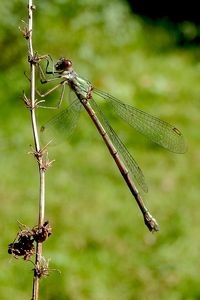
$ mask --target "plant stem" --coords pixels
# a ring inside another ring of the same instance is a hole
[[[32,41],[33,29],[33,12],[34,8],[32,0],[28,0],[28,32],[29,36],[28,41],[28,47],[30,66],[30,94],[31,110],[30,108],[32,128],[34,143],[34,148],[35,148],[34,152],[38,163],[39,177],[39,191],[38,226],[39,229],[44,223],[45,205],[45,169],[43,166],[44,160],[43,155],[44,153],[40,147],[39,137],[38,132],[37,125],[36,112],[35,107],[36,109],[36,105],[35,90],[36,92],[35,83],[35,65],[30,58],[34,57],[33,45]],[[36,272],[34,272],[32,291],[32,300],[39,300],[39,278]],[[35,269],[40,267],[40,263],[42,255],[42,243],[38,242],[36,245]]]

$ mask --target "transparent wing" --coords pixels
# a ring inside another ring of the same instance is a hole
[[[80,115],[80,111],[82,107],[81,104],[77,98],[76,100],[71,103],[68,107],[56,115],[51,119],[44,125],[41,127],[41,131],[42,137],[46,141],[54,140],[59,134],[59,133],[66,138],[69,138],[73,133],[77,125],[79,116]]]
[[[177,153],[183,153],[186,151],[186,147],[184,139],[182,134],[177,128],[170,124],[164,121],[136,108],[124,103],[112,96],[107,93],[95,89],[94,92],[95,93],[103,98],[110,103],[111,106],[114,111],[131,126],[135,128],[139,132],[156,143],[170,151]]]
[[[114,130],[108,122],[106,118],[100,108],[93,99],[89,99],[90,103],[102,124],[110,139],[118,152],[118,153],[129,172],[133,177],[142,189],[146,192],[148,191],[147,185],[146,185],[144,176],[140,168],[136,162],[123,143],[117,135]]]

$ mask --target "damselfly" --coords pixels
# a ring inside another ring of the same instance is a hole
[[[93,98],[96,95],[102,97],[110,106],[115,113],[142,134],[151,139],[152,141],[169,150],[176,153],[185,153],[186,147],[182,133],[174,126],[151,115],[143,111],[124,103],[110,95],[93,87],[91,83],[78,75],[74,70],[72,66],[72,62],[68,59],[64,58],[60,58],[56,64],[54,71],[48,71],[49,60],[47,60],[46,73],[54,76],[49,79],[44,79],[44,73],[39,65],[42,76],[41,82],[44,83],[60,79],[59,83],[41,96],[44,97],[60,87],[62,88],[59,104],[60,107],[63,97],[66,84],[76,94],[76,99],[71,103],[68,108],[63,111],[51,120],[50,123],[62,122],[66,121],[66,130],[72,132],[77,120],[76,117],[82,106],[84,107],[103,139],[125,181],[130,191],[134,197],[143,215],[145,223],[150,231],[158,231],[158,225],[156,221],[151,215],[145,205],[137,189],[133,180],[134,179],[144,191],[147,191],[147,186],[145,182],[144,175],[136,162],[116,133],[107,120],[104,114]],[[46,126],[42,126],[42,131],[46,130]]]

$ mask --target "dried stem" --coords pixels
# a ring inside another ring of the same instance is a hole
[[[32,0],[28,0],[28,25],[27,36],[26,38],[28,42],[28,47],[30,67],[30,108],[32,128],[33,133],[34,145],[35,151],[34,149],[34,154],[36,158],[38,163],[39,175],[39,182],[40,186],[39,191],[39,198],[38,229],[44,224],[45,204],[45,178],[44,157],[44,151],[40,147],[39,137],[38,133],[36,115],[36,102],[35,93],[36,89],[35,84],[35,72],[36,64],[34,61],[34,55],[32,39],[33,31],[33,12],[35,8],[33,4]],[[37,276],[37,272],[34,271],[32,294],[32,300],[39,300],[39,276]],[[40,269],[40,264],[42,257],[42,242],[37,241],[36,245],[35,268],[34,270]]]

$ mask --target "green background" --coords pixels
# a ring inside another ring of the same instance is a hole
[[[77,1],[44,1],[35,1],[37,8],[34,15],[34,30],[33,35],[34,49],[40,54],[51,54],[55,61],[62,56],[68,57],[73,61],[76,71],[89,80],[98,88],[106,91],[124,101],[161,118],[177,126],[184,134],[189,150],[181,155],[171,153],[153,144],[117,119],[111,117],[112,124],[144,172],[149,188],[148,194],[142,194],[148,207],[159,223],[160,229],[159,233],[151,234],[143,223],[141,214],[102,141],[84,111],[81,115],[78,126],[73,136],[67,140],[58,132],[58,146],[48,148],[49,159],[56,160],[46,175],[46,217],[50,222],[53,229],[53,234],[44,245],[43,255],[49,260],[50,276],[41,280],[40,299],[101,300],[130,300],[135,299],[158,300],[200,299],[199,183],[200,171],[199,132],[200,62],[199,47],[178,47],[176,43],[176,33],[165,28],[147,23],[131,13],[126,3],[122,1]],[[28,94],[29,83],[23,73],[29,70],[27,59],[27,46],[18,27],[25,27],[21,20],[27,21],[26,1],[0,1],[0,40],[1,57],[0,62],[0,99],[1,103],[0,118],[0,169],[1,175],[0,196],[1,200],[0,223],[1,238],[0,255],[1,266],[0,277],[0,299],[31,299],[33,264],[7,255],[7,247],[14,239],[19,229],[17,221],[32,227],[37,224],[38,204],[38,173],[36,163],[31,154],[33,143],[29,111],[24,107],[22,99],[23,89]],[[39,120],[40,124],[56,112],[39,109]],[[195,30],[192,24],[185,23],[185,31],[192,35]],[[60,94],[56,93],[47,99],[51,104],[57,102]],[[66,91],[65,100],[69,97]],[[44,90],[48,87],[39,87]]]

